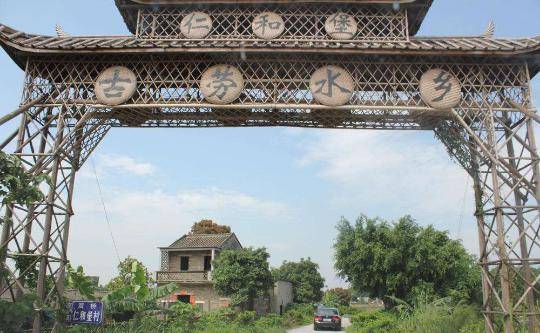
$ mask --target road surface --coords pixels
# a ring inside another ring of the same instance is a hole
[[[310,333],[315,332],[313,329],[313,324],[311,324],[306,326],[294,329],[288,330],[287,333]],[[350,320],[347,318],[343,318],[343,323],[342,321],[343,330],[341,331],[345,331],[345,329],[344,328],[350,325]],[[316,332],[320,332],[322,331],[318,331]]]

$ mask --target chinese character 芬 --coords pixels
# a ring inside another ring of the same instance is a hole
[[[432,102],[438,102],[442,101],[451,90],[453,86],[451,82],[450,83],[451,78],[450,74],[443,72],[445,71],[440,71],[439,75],[432,80],[436,84],[435,91],[439,91],[444,90],[442,94],[439,97],[432,99]]]
[[[336,82],[338,78],[343,74],[339,73],[334,73],[331,68],[326,68],[326,78],[318,81],[315,83],[318,88],[314,93],[319,93],[329,97],[333,97],[334,93],[334,86],[343,93],[352,93],[352,91],[340,85]]]
[[[214,71],[211,76],[212,79],[216,79],[207,84],[208,88],[212,87],[213,91],[208,97],[213,97],[215,96],[221,100],[225,97],[230,88],[234,88],[238,86],[236,82],[231,78],[234,74],[229,65],[223,70],[217,67]]]
[[[107,98],[117,97],[121,97],[126,88],[118,84],[123,83],[128,83],[128,84],[132,82],[130,78],[120,78],[120,69],[115,69],[112,78],[103,79],[99,81],[99,85],[103,86],[110,85],[103,90],[104,93]],[[79,304],[80,309],[82,304]]]
[[[189,34],[193,30],[205,29],[208,30],[210,29],[210,25],[207,17],[198,13],[193,13],[189,15],[188,15],[183,25],[183,27],[187,27],[187,33]]]
[[[266,13],[258,16],[258,20],[254,21],[254,25],[253,29],[256,30],[261,30],[261,34],[265,36],[266,30],[267,28],[271,30],[277,30],[281,28],[282,24],[283,23],[277,20],[273,21],[269,20],[270,13]]]
[[[350,32],[351,28],[353,27],[350,21],[350,16],[346,14],[342,13],[334,15],[331,19],[331,24],[332,22],[333,26],[335,32],[351,34],[351,35],[354,34]]]

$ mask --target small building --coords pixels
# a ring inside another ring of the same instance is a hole
[[[205,311],[210,311],[230,306],[230,299],[219,295],[214,289],[212,279],[213,261],[221,251],[228,249],[241,249],[242,245],[234,233],[226,233],[224,234],[203,234],[185,235],[167,247],[160,247],[161,257],[161,270],[156,273],[156,280],[159,285],[170,283],[177,283],[178,289],[168,298],[162,300],[163,305],[167,306],[178,301],[189,303]],[[255,305],[256,311],[261,314],[273,312],[281,315],[285,308],[293,300],[292,283],[284,281],[277,281],[269,291],[267,296],[258,298]]]
[[[228,249],[239,249],[243,247],[234,233],[224,234],[203,234],[185,235],[167,247],[160,247],[161,255],[161,270],[156,273],[156,280],[159,285],[174,282],[180,287],[168,299],[162,301],[165,303],[171,303],[179,301],[193,304],[205,312],[229,306],[230,299],[218,295],[214,290],[212,281],[213,259],[222,251]]]

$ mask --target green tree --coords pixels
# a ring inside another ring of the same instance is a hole
[[[329,297],[336,300],[337,304],[340,305],[344,306],[348,306],[350,303],[352,295],[352,291],[350,289],[338,288],[332,288],[334,289],[327,290],[324,297]]]
[[[113,291],[121,288],[125,286],[130,284],[133,277],[133,272],[132,268],[134,262],[140,265],[144,271],[145,276],[148,283],[152,284],[154,281],[151,275],[147,269],[142,262],[130,256],[129,256],[119,263],[117,267],[118,267],[119,275],[111,280],[106,286],[108,290]]]
[[[195,223],[194,223],[191,229],[190,234],[215,234],[230,233],[232,229],[228,226],[224,225],[220,225],[208,219],[204,219],[200,221]]]
[[[44,174],[35,175],[26,171],[23,167],[20,159],[16,156],[6,154],[0,150],[0,212],[8,205],[15,203],[23,205],[29,205],[43,200],[44,196],[39,187],[41,183],[48,179]],[[15,257],[16,267],[22,271],[26,271],[25,275],[21,277],[23,284],[28,283],[31,288],[35,287],[35,283],[37,280],[36,258],[31,256],[32,252],[27,252]],[[10,216],[6,214],[6,216],[0,216],[0,226],[4,223],[10,223]],[[7,275],[4,269],[0,267],[0,285]],[[5,258],[7,247],[0,250],[0,258]]]
[[[28,205],[39,201],[43,199],[43,194],[40,190],[39,185],[47,178],[43,175],[34,175],[25,171],[19,158],[0,151],[0,196],[2,206],[13,203],[16,203]]]
[[[134,314],[142,315],[151,311],[153,312],[158,311],[165,312],[165,309],[157,305],[157,300],[170,294],[179,287],[173,283],[153,288],[149,287],[150,283],[147,277],[147,270],[138,260],[131,261],[130,277],[128,281],[121,287],[112,291],[102,298],[109,312],[114,318],[123,320],[130,319]]]
[[[94,292],[95,293],[96,286],[91,278],[85,274],[82,266],[78,266],[75,270],[69,263],[66,270],[67,274],[66,285],[70,288],[76,289],[82,296],[89,300],[95,300]]]
[[[432,226],[420,227],[409,215],[392,224],[379,218],[371,219],[365,216],[360,216],[354,225],[342,218],[337,227],[338,235],[335,244],[335,266],[340,276],[347,279],[355,289],[368,293],[370,297],[384,298],[387,306],[392,304],[393,296],[413,303],[417,295],[430,295],[440,297],[449,296],[470,301],[480,302],[480,271],[475,262],[474,257],[468,254],[460,242],[449,238],[447,232],[436,231]]]
[[[305,259],[301,258],[300,262],[292,262],[284,261],[282,265],[278,268],[273,270],[273,276],[275,280],[284,280],[292,283],[293,287],[294,303],[312,303],[319,302],[323,295],[322,289],[324,286],[324,279],[320,274],[318,264],[312,262],[310,258]]]
[[[241,306],[249,310],[253,310],[255,297],[266,295],[273,284],[272,276],[269,267],[268,259],[269,255],[265,248],[246,248],[244,249],[226,250],[220,253],[214,262],[214,269],[212,279],[214,283],[214,287],[217,292],[225,296],[231,297],[231,304]]]

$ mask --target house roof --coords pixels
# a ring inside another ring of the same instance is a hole
[[[234,233],[225,233],[223,234],[201,234],[185,235],[180,238],[171,244],[168,248],[183,249],[212,248],[222,248],[228,240],[234,237],[238,241]]]
[[[221,4],[294,4],[308,3],[333,4],[339,3],[346,4],[361,4],[383,6],[395,6],[396,3],[407,8],[408,26],[410,34],[413,35],[418,31],[423,20],[432,4],[433,0],[114,0],[129,30],[135,34],[139,8],[150,7],[154,8],[164,6],[194,5],[199,8],[204,5]]]
[[[540,67],[540,36],[525,38],[496,38],[484,36],[468,37],[412,37],[407,41],[364,41],[344,42],[324,40],[320,41],[248,40],[219,40],[158,39],[138,38],[134,36],[104,36],[67,37],[49,36],[25,33],[0,24],[0,43],[12,58],[22,67],[29,56],[42,54],[46,55],[63,54],[108,54],[112,53],[119,54],[140,53],[149,54],[203,52],[229,52],[233,51],[274,52],[278,51],[309,52],[321,51],[330,52],[387,55],[411,55],[464,56],[499,56],[504,57],[511,56],[515,59],[519,55],[532,64],[531,75],[535,73],[535,68]]]

